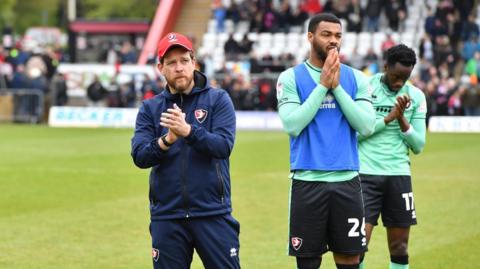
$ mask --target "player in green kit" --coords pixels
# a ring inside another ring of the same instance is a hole
[[[358,174],[359,166],[357,132],[367,136],[374,131],[375,117],[368,85],[368,78],[360,71],[340,63],[339,53],[342,37],[341,21],[334,14],[320,13],[309,19],[307,37],[310,44],[309,60],[281,72],[277,84],[277,93],[279,112],[284,128],[290,137],[290,176],[291,180],[289,220],[289,255],[295,256],[298,269],[320,269],[323,255],[328,251],[332,252],[337,269],[358,269],[360,256],[366,249],[366,242],[364,224],[364,212],[360,181]]]
[[[364,200],[367,243],[369,241],[374,227],[380,214],[387,231],[387,237],[390,256],[390,269],[408,269],[408,243],[410,226],[417,224],[411,180],[409,153],[411,150],[415,155],[421,152],[425,144],[426,122],[426,101],[423,92],[411,84],[407,82],[416,63],[416,56],[413,50],[401,44],[388,49],[386,56],[385,72],[377,74],[370,79],[373,106],[376,112],[376,121],[374,133],[368,136],[358,135],[359,149],[361,182]],[[362,261],[360,268],[365,268]]]

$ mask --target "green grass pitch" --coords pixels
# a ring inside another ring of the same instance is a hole
[[[135,168],[129,156],[132,129],[55,129],[42,126],[0,125],[0,268],[29,269],[33,268],[50,269],[79,268],[124,269],[151,268],[148,201],[148,171]],[[425,151],[412,159],[413,181],[419,225],[412,228],[410,244],[411,268],[420,269],[478,268],[477,258],[480,247],[480,135],[476,134],[428,134]],[[295,268],[294,258],[286,256],[289,181],[288,177],[288,137],[280,132],[238,132],[231,163],[234,216],[241,222],[241,243],[240,254],[242,269]],[[389,259],[383,226],[375,229],[366,261],[367,269],[388,268]],[[324,258],[322,268],[335,268],[330,252]],[[203,268],[199,259],[195,256],[192,268]]]

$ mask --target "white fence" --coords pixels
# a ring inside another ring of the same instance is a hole
[[[128,128],[133,128],[135,125],[136,115],[139,109],[131,108],[115,108],[93,107],[61,107],[55,106],[50,109],[49,116],[49,126],[56,127],[90,127],[94,128],[101,127]],[[237,129],[246,130],[281,130],[282,126],[281,122],[276,112],[237,111]]]

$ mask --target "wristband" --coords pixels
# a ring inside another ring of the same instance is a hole
[[[166,147],[169,147],[173,145],[173,144],[168,142],[166,139],[166,136],[168,135],[165,135],[161,136],[161,139],[163,143]]]

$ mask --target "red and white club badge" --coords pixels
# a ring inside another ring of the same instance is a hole
[[[208,111],[203,109],[196,109],[194,112],[194,114],[196,119],[199,123],[203,123],[207,117],[208,113]]]
[[[177,41],[177,37],[175,33],[170,33],[170,35],[169,33],[167,37],[168,41],[169,42],[173,42]]]
[[[293,247],[295,251],[299,250],[302,245],[303,239],[302,239],[298,237],[292,237],[291,240],[292,247]]]

